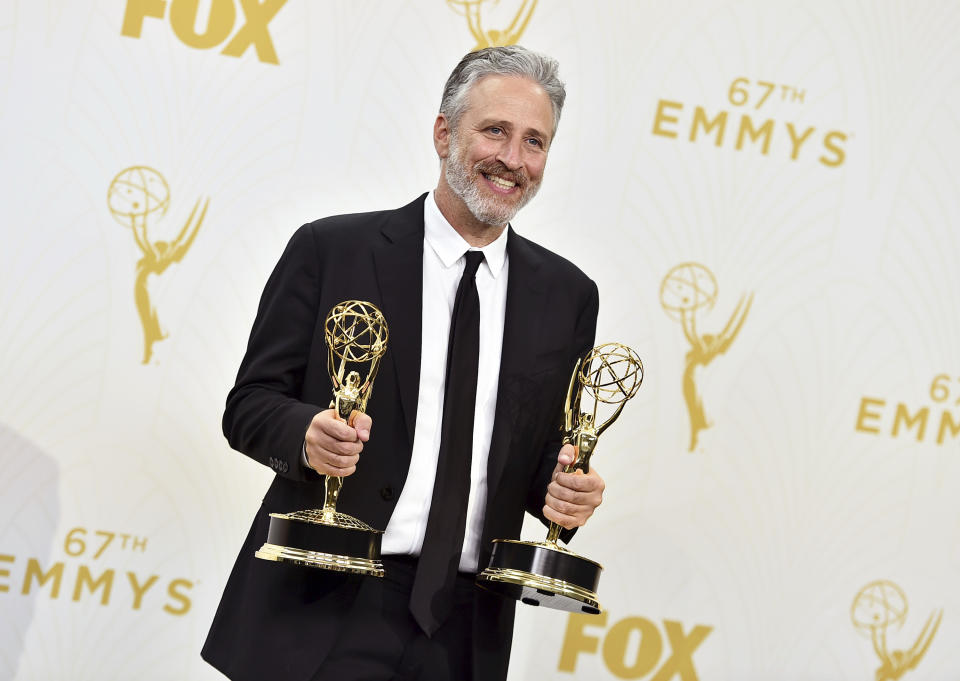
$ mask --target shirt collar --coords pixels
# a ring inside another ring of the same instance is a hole
[[[493,242],[479,249],[471,247],[450,224],[443,215],[436,203],[433,190],[431,191],[424,204],[425,240],[436,254],[445,268],[453,266],[469,250],[481,250],[484,254],[484,262],[495,280],[500,274],[506,260],[506,246],[509,229],[505,228]]]

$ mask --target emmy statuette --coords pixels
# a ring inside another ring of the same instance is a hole
[[[479,586],[530,605],[598,615],[600,609],[596,592],[602,566],[594,561],[576,554],[560,546],[558,540],[561,529],[556,523],[550,523],[546,541],[495,540],[489,566],[477,577]],[[640,359],[632,349],[619,343],[608,343],[592,349],[582,361],[578,360],[572,372],[564,408],[563,443],[575,445],[576,459],[563,470],[568,473],[579,470],[586,473],[599,436],[619,417],[627,400],[634,396],[643,379],[643,367]],[[601,404],[615,406],[614,414],[597,426],[597,408]],[[592,398],[593,406],[589,412],[581,410],[581,399],[585,391]]]
[[[380,558],[382,532],[349,515],[335,511],[343,481],[340,477],[324,476],[325,497],[322,509],[305,510],[282,514],[271,513],[267,542],[255,553],[258,558],[351,573],[381,577],[385,574]],[[367,301],[345,301],[334,306],[325,320],[325,339],[328,350],[328,369],[334,388],[334,398],[329,406],[336,410],[337,418],[352,424],[353,412],[365,412],[381,359],[387,348],[388,328],[380,309]],[[366,378],[361,378],[361,371],[366,369]]]

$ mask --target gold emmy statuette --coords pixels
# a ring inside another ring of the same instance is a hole
[[[351,516],[337,511],[336,506],[343,482],[341,477],[325,476],[324,484],[325,496],[323,508],[283,514],[271,513],[267,541],[255,555],[259,558],[345,572],[382,577],[385,573],[380,559],[382,532]],[[329,406],[335,409],[338,418],[351,424],[354,412],[365,412],[381,359],[387,348],[388,328],[380,309],[367,301],[345,301],[334,306],[325,320],[325,339],[328,349],[328,370],[334,386],[334,398]],[[360,377],[366,369],[366,378]]]
[[[490,564],[477,578],[480,586],[531,605],[598,615],[600,609],[596,591],[602,566],[594,561],[571,552],[557,544],[561,527],[551,522],[545,542],[495,540]],[[582,361],[578,360],[573,369],[564,408],[563,443],[574,445],[577,459],[563,470],[568,473],[578,471],[589,472],[589,460],[595,449],[598,438],[620,415],[627,400],[634,396],[643,379],[643,367],[640,359],[632,349],[619,343],[608,343],[592,349]],[[600,403],[616,407],[611,416],[597,426],[597,410]],[[592,398],[593,406],[588,412],[581,409],[581,401],[584,391]]]

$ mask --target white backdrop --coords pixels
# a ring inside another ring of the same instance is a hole
[[[0,679],[217,679],[198,654],[237,550],[273,473],[227,448],[218,424],[267,275],[296,226],[326,214],[400,206],[435,184],[438,164],[429,138],[442,84],[458,58],[483,40],[466,15],[478,11],[485,30],[506,29],[518,12],[529,11],[519,42],[557,57],[570,93],[542,192],[514,223],[521,233],[571,258],[597,281],[602,295],[598,339],[628,343],[645,359],[645,385],[600,443],[594,462],[609,483],[606,501],[573,546],[606,566],[599,589],[605,615],[591,619],[520,607],[510,679],[903,679],[936,681],[960,677],[960,494],[960,41],[960,8],[950,2],[597,1],[492,2],[303,0],[248,0],[0,0],[0,207]],[[169,202],[142,220],[151,248],[111,214],[107,193],[118,173],[145,165],[167,182]],[[137,283],[137,266],[159,268],[198,201],[210,204],[181,258]],[[697,309],[671,310],[690,284],[666,275],[685,262],[707,296]],[[145,331],[134,297],[154,308],[163,334],[143,364]],[[895,650],[912,651],[912,668],[898,671]],[[700,403],[705,424],[689,446]],[[543,528],[530,521],[524,538],[540,539]]]

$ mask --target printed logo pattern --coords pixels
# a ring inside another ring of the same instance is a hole
[[[904,591],[897,585],[887,580],[877,580],[862,588],[855,598],[851,607],[851,618],[854,626],[862,632],[869,634],[874,650],[881,662],[876,671],[876,681],[894,681],[901,678],[906,672],[916,667],[928,650],[944,614],[942,610],[931,613],[919,635],[909,650],[888,650],[887,631],[893,626],[900,629],[907,618],[908,604]]]
[[[513,45],[519,41],[537,5],[538,0],[523,0],[519,6],[507,28],[485,28],[483,7],[490,4],[490,0],[447,0],[447,4],[455,11],[466,18],[469,28],[477,43],[471,52],[489,47]]]
[[[148,232],[149,222],[165,215],[170,203],[170,191],[167,182],[159,172],[146,166],[133,166],[123,170],[112,181],[108,190],[107,202],[112,215],[119,223],[129,228],[143,256],[137,261],[134,288],[134,298],[144,333],[144,345],[142,363],[147,364],[153,355],[153,344],[167,337],[161,328],[156,310],[151,302],[147,285],[148,276],[152,274],[159,276],[173,263],[181,261],[193,243],[206,214],[210,199],[205,200],[201,209],[201,199],[197,200],[186,222],[172,243],[164,240],[151,240]]]
[[[687,262],[676,266],[669,271],[662,281],[660,293],[661,305],[668,315],[681,322],[684,334],[691,347],[686,355],[683,376],[683,395],[690,415],[690,436],[689,451],[693,451],[697,445],[700,431],[710,426],[697,387],[695,374],[697,367],[705,367],[719,355],[726,352],[740,331],[752,305],[753,294],[742,296],[724,328],[719,334],[699,333],[697,326],[698,316],[705,310],[711,309],[715,304],[718,292],[718,286],[713,273],[700,263]]]

